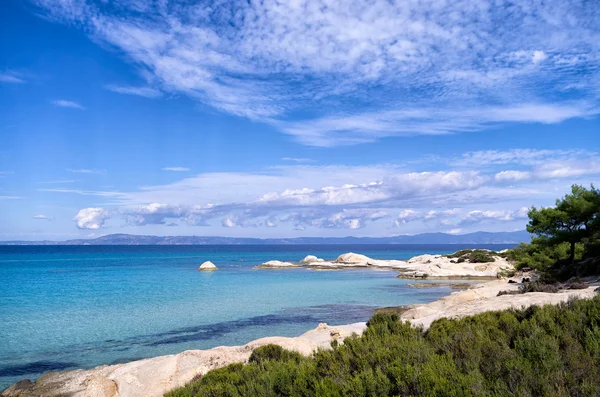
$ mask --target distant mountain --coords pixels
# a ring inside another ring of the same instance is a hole
[[[410,236],[406,235],[387,237],[344,237],[340,238],[322,237],[276,238],[259,239],[255,238],[239,238],[204,236],[154,236],[119,234],[112,234],[92,239],[78,239],[62,241],[0,241],[0,245],[276,245],[291,244],[302,245],[331,244],[456,244],[517,244],[523,242],[529,242],[531,237],[527,231],[518,231],[514,232],[477,232],[459,235],[443,233],[424,233]]]

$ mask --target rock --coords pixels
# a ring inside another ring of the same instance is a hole
[[[300,262],[303,263],[311,263],[320,262],[324,262],[324,259],[316,257],[317,256],[312,255],[308,255]]]
[[[212,262],[208,261],[207,261],[203,263],[198,267],[199,272],[200,271],[211,271],[218,270],[218,269]]]
[[[338,257],[334,262],[336,263],[347,264],[367,264],[372,261],[372,259],[364,255],[354,253],[350,252],[350,253],[343,254]]]
[[[299,265],[289,262],[284,262],[276,260],[271,260],[255,267],[259,269],[264,268],[296,268],[300,267]]]

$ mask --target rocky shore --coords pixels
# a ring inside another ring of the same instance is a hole
[[[496,278],[504,271],[512,270],[513,266],[504,258],[494,253],[489,253],[489,260],[485,262],[479,261],[474,262],[468,259],[454,258],[443,255],[422,255],[411,258],[407,261],[397,260],[381,260],[350,252],[342,255],[333,260],[328,261],[309,255],[298,263],[284,262],[273,260],[263,263],[255,268],[259,269],[280,268],[292,268],[303,267],[311,269],[336,269],[355,268],[390,269],[399,271],[399,277],[408,278],[455,279],[466,278],[475,279]]]
[[[361,334],[366,327],[365,322],[333,327],[322,323],[315,329],[293,338],[279,337],[269,337],[256,340],[242,346],[228,347],[218,347],[208,350],[194,350],[122,364],[102,366],[89,370],[76,370],[44,374],[34,382],[26,380],[17,383],[2,392],[0,396],[21,397],[43,396],[48,397],[69,396],[84,397],[157,397],[174,388],[181,386],[213,369],[237,362],[246,362],[255,348],[268,344],[275,344],[307,355],[319,348],[328,348],[333,340],[341,341],[354,333]],[[535,292],[522,294],[498,295],[499,291],[517,291],[520,283],[509,283],[507,278],[498,278],[503,271],[512,270],[512,265],[499,256],[494,256],[493,262],[473,263],[467,260],[462,261],[439,255],[422,255],[406,261],[375,260],[359,254],[347,253],[332,261],[311,261],[313,257],[307,257],[308,261],[297,263],[270,261],[258,267],[265,268],[305,267],[310,268],[336,268],[359,267],[396,269],[404,277],[449,279],[454,278],[497,278],[492,281],[476,283],[466,290],[458,291],[429,304],[408,306],[402,309],[400,318],[427,329],[433,321],[442,317],[453,318],[468,316],[486,311],[525,307],[535,305],[556,304],[576,298],[589,298],[595,295],[599,281],[593,281],[587,289],[571,290],[562,290],[556,293]]]

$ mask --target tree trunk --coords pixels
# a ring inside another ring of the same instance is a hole
[[[574,264],[575,258],[575,242],[571,242],[570,249],[570,263],[573,264]]]

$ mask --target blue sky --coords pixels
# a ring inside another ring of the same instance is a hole
[[[527,207],[551,205],[574,184],[600,183],[600,3],[582,0],[487,2],[464,0],[449,3],[435,0],[394,1],[180,2],[165,0],[93,1],[77,0],[8,0],[0,3],[0,240],[68,239],[113,233],[271,237],[286,236],[384,236],[435,231],[465,233],[478,230],[507,231],[524,229]]]

